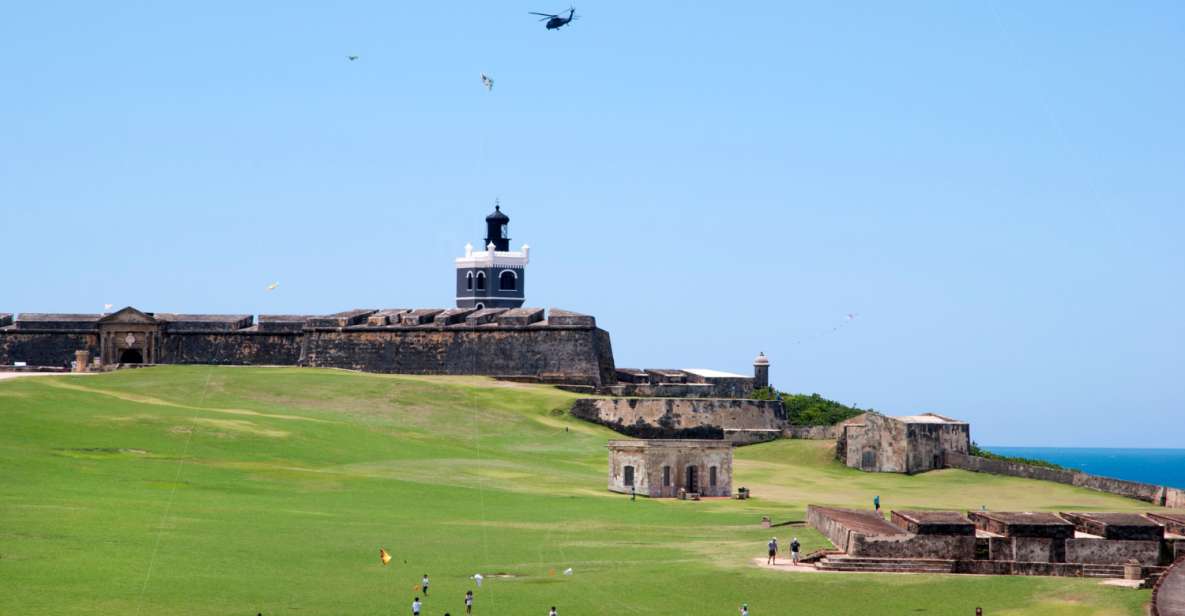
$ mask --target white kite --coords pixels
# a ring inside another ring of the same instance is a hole
[[[266,286],[265,290],[269,292],[274,290],[279,286],[279,282],[274,282]]]
[[[492,91],[494,83],[492,79],[487,76],[486,74],[482,73],[481,76],[481,80],[484,87],[486,87],[487,91]]]
[[[483,576],[479,573],[471,577],[473,578],[479,588],[482,586]]]
[[[104,307],[105,311],[110,311],[113,306],[113,304],[107,303],[108,304],[104,304]]]
[[[563,575],[569,576],[573,575],[573,569],[570,567],[563,571]]]

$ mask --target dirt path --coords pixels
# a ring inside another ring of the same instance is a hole
[[[76,373],[54,372],[0,372],[0,380],[4,380],[21,377],[48,376],[72,376],[77,374],[84,375],[91,374],[89,373]]]
[[[783,560],[779,558],[777,563],[773,565],[768,564],[762,557],[753,558],[753,563],[759,567],[765,569],[776,570],[791,573],[835,573],[839,574],[854,573],[859,572],[842,571],[822,570],[818,569],[811,565],[805,564],[793,565],[789,559]]]

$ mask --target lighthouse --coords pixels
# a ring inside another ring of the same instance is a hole
[[[525,268],[529,260],[529,246],[524,244],[519,251],[511,251],[508,227],[510,219],[500,208],[496,201],[495,211],[486,217],[486,235],[482,249],[476,251],[471,244],[466,243],[464,256],[456,258],[456,304],[458,308],[517,308],[523,305],[525,297]]]

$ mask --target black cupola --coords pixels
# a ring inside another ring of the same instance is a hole
[[[496,251],[509,251],[508,221],[510,220],[508,216],[501,212],[500,205],[496,204],[495,211],[486,217],[487,231],[487,237],[484,239],[487,247],[492,241]]]

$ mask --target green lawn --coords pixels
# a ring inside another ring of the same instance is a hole
[[[911,477],[857,472],[832,462],[827,442],[781,441],[737,450],[734,487],[748,486],[756,497],[749,501],[676,502],[629,499],[606,492],[606,442],[615,433],[565,415],[573,395],[548,388],[469,378],[387,376],[307,369],[160,367],[101,375],[23,378],[0,382],[0,614],[211,614],[407,614],[421,573],[430,573],[433,583],[424,615],[462,614],[461,598],[478,571],[488,580],[477,593],[475,614],[543,616],[555,604],[563,616],[595,614],[735,614],[740,603],[749,602],[753,614],[972,614],[978,605],[988,614],[1140,614],[1149,594],[1070,579],[1007,577],[796,574],[762,570],[752,565],[769,535],[759,519],[802,520],[807,503],[865,507],[876,493],[886,508],[939,508],[1148,510],[1145,504],[1055,484],[945,470]],[[783,541],[795,533],[809,552],[827,542],[808,528],[776,528]],[[388,568],[377,562],[380,545],[395,556]]]

